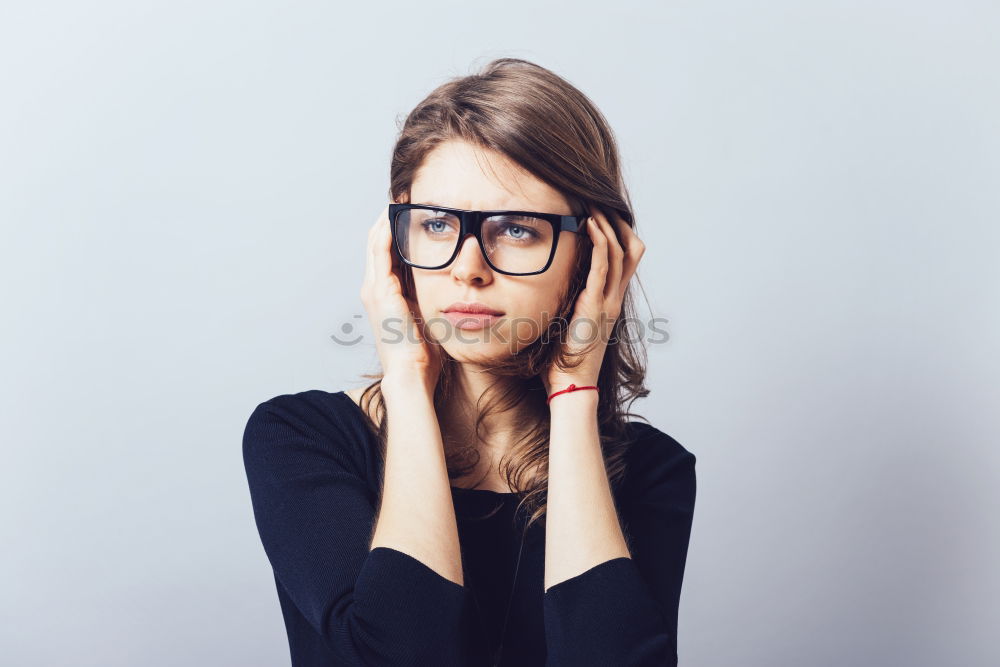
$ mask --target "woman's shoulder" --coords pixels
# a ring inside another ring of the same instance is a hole
[[[634,492],[641,492],[660,483],[667,482],[694,487],[696,455],[672,436],[649,423],[644,421],[628,421],[629,436],[631,441],[627,455],[627,486]]]
[[[259,403],[255,409],[254,414],[261,412],[284,415],[301,419],[310,424],[319,427],[325,422],[333,423],[356,418],[354,411],[359,409],[356,400],[355,390],[331,391],[312,389],[299,392],[278,394]],[[353,410],[350,404],[354,404]]]
[[[243,444],[245,457],[268,458],[278,453],[299,456],[330,456],[359,469],[367,468],[366,461],[369,449],[369,430],[364,413],[355,399],[357,393],[352,390],[333,392],[317,389],[280,394],[260,402],[251,413],[244,430]]]
[[[632,447],[636,452],[655,456],[659,458],[672,459],[695,458],[695,454],[689,450],[671,435],[663,431],[646,421],[638,421],[634,420],[627,422],[629,437],[632,443]]]
[[[363,407],[363,395],[367,388],[365,387],[349,388],[341,392],[351,399],[361,414],[365,414],[373,424],[377,424],[378,420],[373,401],[367,407]]]
[[[361,401],[362,396],[365,390],[365,387],[358,387],[356,388],[352,388],[342,391],[346,394],[351,398],[354,403],[360,407]]]

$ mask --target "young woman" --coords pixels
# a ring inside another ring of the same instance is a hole
[[[273,570],[294,666],[347,665],[676,665],[678,606],[695,504],[695,456],[669,436],[643,421],[629,421],[626,405],[644,395],[644,350],[638,345],[630,284],[645,248],[635,232],[614,138],[602,114],[581,92],[545,68],[517,59],[499,59],[475,75],[454,79],[435,90],[406,117],[391,158],[390,201],[369,231],[361,297],[374,331],[382,372],[363,390],[285,393],[257,406],[244,434],[244,458],[257,526]]]

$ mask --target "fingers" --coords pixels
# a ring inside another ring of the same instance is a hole
[[[645,252],[645,245],[639,238],[632,227],[622,218],[616,216],[616,225],[619,230],[619,234],[623,240],[625,256],[620,286],[620,294],[623,299],[631,279],[634,275],[640,260]]]
[[[392,239],[387,215],[381,215],[378,221],[373,242],[373,249],[375,264],[375,274],[377,279],[384,281],[391,275],[391,261],[390,248]]]
[[[603,301],[602,306],[616,316],[620,311],[620,307],[631,279],[645,250],[645,245],[638,237],[633,229],[621,216],[614,215],[614,225],[600,211],[593,211],[588,225],[591,238],[594,243],[591,272],[588,278],[587,287],[594,285],[595,294],[601,294]]]
[[[607,241],[607,253],[608,271],[603,291],[605,300],[614,300],[619,291],[623,268],[624,252],[618,240],[616,232],[603,214],[595,211],[594,217],[599,223],[600,228]]]
[[[388,206],[386,206],[369,230],[367,240],[365,275],[362,291],[362,299],[364,300],[372,294],[381,294],[385,292],[385,287],[381,284],[386,273],[385,268],[387,251],[385,247],[386,243],[385,235],[392,236],[389,232]]]
[[[601,307],[603,299],[603,293],[608,272],[608,239],[594,217],[589,217],[587,223],[587,230],[593,244],[591,263],[584,292],[593,305]]]
[[[388,222],[388,206],[386,206],[368,230],[367,245],[369,253],[371,252],[373,246],[373,242],[382,225],[383,221]]]

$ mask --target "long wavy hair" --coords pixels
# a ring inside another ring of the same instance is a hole
[[[426,156],[444,141],[459,140],[500,153],[565,196],[577,215],[587,215],[588,205],[611,219],[616,214],[634,227],[632,208],[621,170],[617,142],[607,120],[589,98],[563,78],[543,67],[523,59],[501,58],[488,63],[480,72],[452,79],[436,88],[404,118],[391,154],[390,200],[408,203],[411,185]],[[516,493],[529,518],[524,529],[539,520],[543,526],[547,499],[549,412],[541,376],[554,363],[561,369],[574,369],[582,360],[562,348],[574,304],[589,271],[592,244],[586,234],[575,234],[578,260],[570,280],[561,292],[559,311],[539,338],[516,354],[487,364],[483,370],[506,381],[492,384],[475,406],[474,432],[444,443],[449,479],[462,478],[476,467],[480,453],[475,443],[489,440],[481,425],[488,415],[514,410],[517,417],[515,446],[501,460],[498,471]],[[611,487],[616,488],[625,475],[625,455],[630,445],[627,417],[646,419],[628,410],[634,400],[650,393],[644,384],[647,356],[637,331],[629,330],[637,321],[631,284],[607,347],[598,380],[598,423],[602,450]],[[368,425],[376,435],[383,463],[387,439],[387,420],[381,388],[382,373],[363,375],[375,381],[362,392],[361,407],[376,420]],[[455,394],[459,363],[440,346],[441,368],[433,399],[439,415]],[[401,281],[404,295],[411,298],[415,294],[411,267],[401,263]]]

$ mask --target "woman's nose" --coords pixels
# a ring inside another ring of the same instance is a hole
[[[478,278],[487,279],[492,276],[492,271],[486,261],[475,236],[469,234],[461,243],[458,254],[451,267],[452,273],[463,280],[468,281]]]

